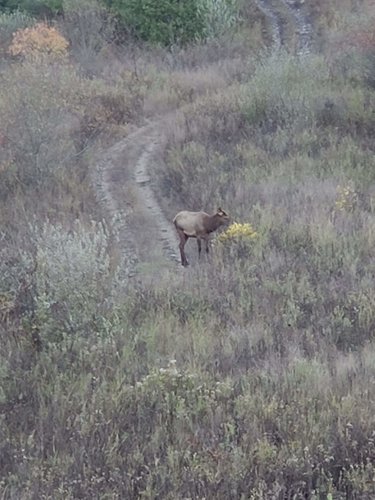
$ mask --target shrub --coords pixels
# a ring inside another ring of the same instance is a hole
[[[343,186],[339,185],[337,188],[337,194],[335,202],[335,210],[340,211],[345,211],[352,212],[356,208],[358,201],[358,195],[355,190],[353,183],[349,183]]]
[[[258,234],[249,223],[238,223],[234,222],[215,239],[215,243],[218,243],[217,248],[224,256],[228,255],[231,259],[236,258],[248,258],[251,250],[254,239],[258,238]]]
[[[34,58],[38,58],[44,55],[48,55],[50,57],[59,58],[67,56],[68,41],[60,34],[56,28],[50,27],[44,23],[39,23],[32,27],[21,30],[14,33],[12,42],[9,48],[9,53],[14,56],[22,56]]]
[[[82,106],[83,114],[80,124],[80,129],[75,139],[79,149],[84,149],[89,144],[101,133],[107,131],[111,134],[115,133],[119,125],[122,134],[121,126],[138,120],[143,106],[143,101],[145,90],[145,83],[133,73],[125,71],[110,86],[103,81],[97,79],[90,85],[86,86],[86,95],[82,97]]]
[[[35,16],[44,17],[53,15],[61,12],[63,0],[4,0],[1,5],[8,10],[18,10],[23,11]]]
[[[87,0],[78,2],[74,0],[63,0],[64,16],[61,24],[61,28],[64,34],[70,43],[70,50],[75,59],[84,69],[92,74],[98,74],[101,68],[98,62],[98,55],[113,41],[115,33],[115,25],[113,17],[104,5],[95,0]]]
[[[15,171],[14,180],[22,190],[30,186],[40,186],[47,183],[60,172],[67,169],[71,165],[76,153],[71,132],[74,121],[73,116],[79,116],[82,109],[80,102],[82,95],[82,88],[81,81],[71,66],[63,64],[59,65],[46,59],[37,62],[28,60],[20,64],[13,65],[1,74],[0,105],[2,117],[2,126],[8,141],[4,148],[11,159]]]
[[[322,87],[328,89],[330,78],[329,69],[321,56],[310,57],[308,61],[302,65],[287,53],[274,54],[261,60],[257,65],[250,83],[247,87],[248,93],[248,104],[244,106],[244,111],[249,122],[262,125],[265,132],[271,132],[277,127],[303,127],[310,126],[315,118],[316,104],[321,95]]]
[[[375,36],[373,28],[375,18],[373,12],[367,17],[363,12],[362,16],[355,17],[346,27],[343,32],[337,35],[330,48],[332,53],[331,57],[336,60],[337,67],[341,69],[346,77],[355,80],[364,80],[370,87],[375,88],[375,73],[374,69],[375,49]]]
[[[237,24],[239,16],[239,6],[240,2],[237,0],[198,0],[198,10],[204,21],[203,36],[206,38],[213,38],[218,37],[228,32]]]
[[[257,233],[249,223],[238,223],[234,222],[227,229],[218,236],[217,240],[221,242],[226,242],[226,241],[242,239],[245,240],[249,240],[253,239],[257,237]]]
[[[218,1],[208,0],[186,0],[182,2],[178,0],[161,0],[157,2],[153,0],[114,0],[109,3],[124,23],[124,29],[128,28],[138,37],[143,40],[162,45],[183,44],[193,41],[218,36],[233,27],[237,20],[237,0],[222,0]]]
[[[198,5],[196,0],[188,0],[181,2],[178,0],[163,0],[156,2],[152,0],[113,0],[112,7],[122,20],[126,26],[130,28],[135,35],[141,39],[154,43],[165,45],[177,43],[183,44],[189,41],[194,40],[202,36],[204,27],[203,21],[199,14]]]
[[[116,272],[113,270],[109,253],[107,231],[103,224],[93,224],[87,228],[77,221],[73,230],[66,231],[62,226],[45,223],[40,232],[35,228],[35,300],[36,306],[35,321],[41,332],[42,341],[49,342],[60,342],[69,332],[73,336],[68,342],[74,342],[74,337],[83,337],[96,334],[98,326],[96,322],[101,320],[101,312],[112,304]]]

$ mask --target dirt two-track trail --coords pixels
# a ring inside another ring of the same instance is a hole
[[[303,8],[304,0],[254,0],[257,7],[264,15],[267,22],[273,50],[278,50],[283,47],[299,56],[304,56],[309,54],[313,48],[314,39],[312,26]]]
[[[95,181],[98,198],[111,222],[117,236],[118,247],[123,261],[121,272],[124,276],[158,280],[170,275],[170,271],[179,270],[178,247],[178,242],[172,221],[167,219],[158,202],[153,184],[154,165],[164,141],[164,135],[162,131],[163,118],[137,129],[105,151],[101,152],[96,167]]]
[[[179,262],[178,240],[172,221],[166,217],[158,202],[156,186],[155,164],[165,143],[165,126],[168,120],[173,120],[174,114],[164,115],[140,127],[98,155],[94,172],[94,182],[97,196],[106,217],[111,222],[117,237],[118,248],[122,258],[121,276],[134,278],[142,283],[168,281],[178,274],[185,272]],[[302,56],[310,52],[312,44],[312,28],[299,5],[293,0],[255,0],[256,5],[263,13],[267,20],[272,49],[277,50],[284,47],[294,51],[297,55]]]

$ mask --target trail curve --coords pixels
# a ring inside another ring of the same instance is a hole
[[[172,119],[172,113],[158,118],[153,122],[143,125],[107,149],[100,151],[96,158],[93,179],[98,200],[104,212],[112,223],[113,230],[116,235],[121,259],[121,276],[131,277],[143,275],[144,279],[157,279],[166,271],[181,269],[177,255],[178,241],[171,221],[167,220],[157,200],[153,165],[163,147],[164,139],[163,129],[166,120]],[[313,44],[313,30],[299,3],[294,0],[253,0],[269,22],[273,50],[278,50],[283,47],[294,52],[299,56],[305,56],[311,52]]]

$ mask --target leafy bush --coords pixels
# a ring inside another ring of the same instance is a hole
[[[217,240],[221,242],[225,242],[229,240],[243,239],[247,240],[252,239],[257,237],[257,233],[249,223],[232,223],[227,229],[218,236]]]
[[[150,0],[111,0],[110,4],[116,14],[119,15],[124,24],[124,29],[129,29],[139,38],[153,43],[165,45],[180,44],[184,45],[188,42],[218,36],[232,28],[237,20],[237,0],[222,0],[218,1],[206,0],[161,0],[157,2]]]
[[[68,41],[60,34],[56,28],[51,27],[44,23],[38,23],[30,28],[25,28],[14,33],[12,42],[9,48],[9,53],[14,56],[18,56],[20,55],[28,57],[37,58],[46,54],[50,57],[64,57],[67,55]]]
[[[204,21],[204,25],[203,34],[205,38],[213,38],[218,37],[226,33],[230,30],[237,24],[239,16],[239,0],[198,0],[198,10]]]
[[[204,28],[203,20],[199,14],[198,5],[197,0],[187,0],[183,2],[176,0],[163,0],[156,2],[152,0],[112,0],[111,5],[115,13],[119,15],[126,27],[129,27],[136,36],[152,43],[158,43],[164,45],[179,43],[183,44],[189,41],[197,39],[202,36]]]
[[[46,223],[35,240],[35,279],[36,307],[35,320],[40,329],[42,340],[48,342],[63,340],[63,336],[69,332],[74,336],[86,336],[94,333],[97,328],[96,320],[100,318],[101,308],[110,307],[116,274],[112,269],[110,257],[108,251],[108,240],[105,228],[100,224],[93,224],[89,229],[77,222],[73,230],[67,231],[61,226]],[[68,340],[74,343],[74,337]]]
[[[225,256],[231,257],[229,259],[249,258],[252,248],[254,240],[258,238],[259,234],[255,231],[250,223],[238,223],[234,222],[224,231],[219,234],[215,239],[215,250]]]
[[[63,0],[3,0],[1,7],[8,10],[18,10],[26,12],[32,15],[40,16],[41,17],[50,16],[59,12],[61,12]]]

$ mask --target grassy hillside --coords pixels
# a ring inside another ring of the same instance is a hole
[[[72,10],[50,30],[25,14],[0,15],[1,70],[0,95],[0,470],[0,498],[259,499],[374,499],[375,299],[374,276],[375,211],[374,108],[375,104],[374,41],[368,28],[372,13],[369,3],[356,10],[349,0],[337,23],[331,23],[331,11],[318,2],[310,13],[318,34],[321,52],[298,59],[286,49],[276,54],[266,47],[270,35],[262,35],[263,18],[252,2],[240,4],[237,29],[185,47],[145,46],[131,38],[123,46],[113,43],[116,21],[103,6]],[[210,260],[194,261],[195,243],[186,245],[192,266],[180,272],[172,270],[160,281],[153,281],[141,267],[137,278],[124,280],[119,271],[119,243],[110,220],[103,221],[92,180],[96,159],[106,148],[147,121],[167,116],[164,147],[153,172],[157,196],[168,219],[181,209],[212,211],[220,204],[239,225],[214,240]],[[15,41],[12,32],[28,27],[28,31]]]

